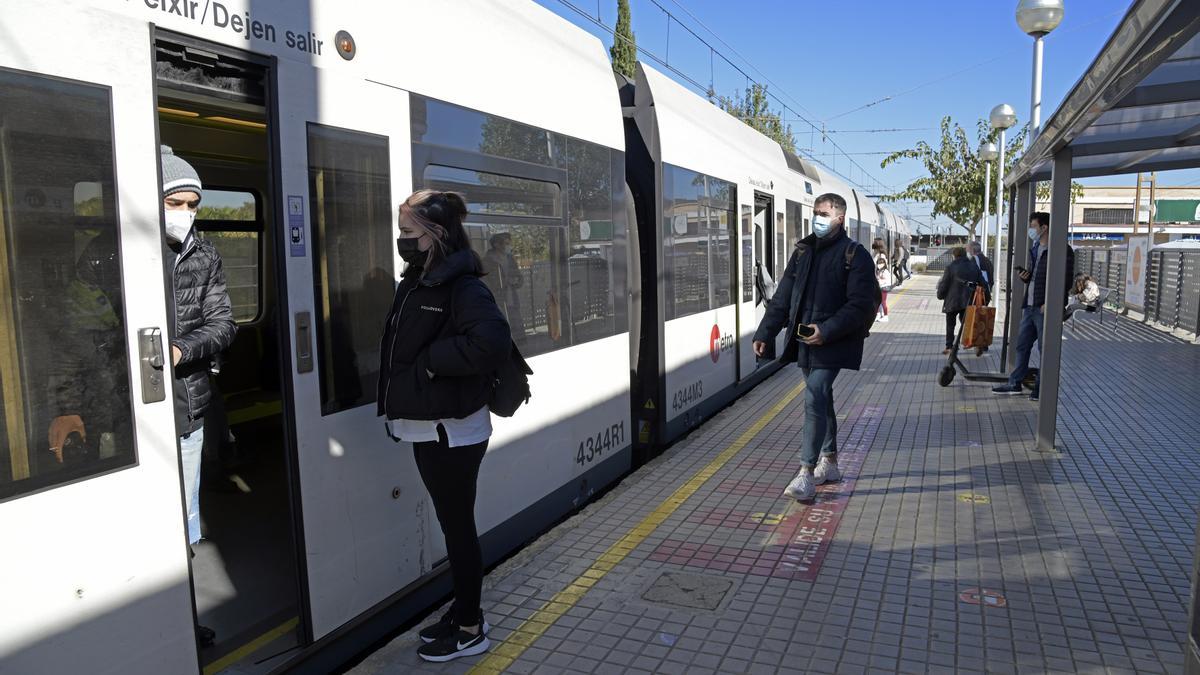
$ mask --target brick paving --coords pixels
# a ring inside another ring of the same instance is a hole
[[[824,487],[815,504],[801,505],[780,495],[794,472],[803,417],[802,394],[559,617],[506,670],[513,673],[780,673],[941,672],[974,673],[1115,672],[1173,673],[1181,671],[1200,473],[1200,347],[1124,318],[1107,316],[1103,326],[1089,318],[1066,330],[1057,453],[1035,450],[1036,404],[1023,397],[995,397],[987,384],[956,380],[948,389],[936,386],[944,323],[933,295],[934,277],[917,277],[892,304],[892,321],[874,326],[863,371],[840,375],[836,384],[844,481]],[[487,576],[483,607],[493,625],[493,652],[520,626],[801,381],[799,371],[788,367],[591,505]],[[396,639],[353,668],[352,673],[467,672],[479,657],[434,666],[418,660],[415,630]],[[964,356],[970,368],[995,369],[997,358]]]

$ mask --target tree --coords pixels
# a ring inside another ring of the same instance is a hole
[[[914,148],[891,153],[880,164],[884,168],[903,159],[916,159],[925,165],[928,176],[913,181],[902,191],[881,197],[887,202],[907,199],[930,202],[933,206],[932,216],[943,215],[970,232],[972,239],[976,236],[976,225],[984,214],[985,190],[987,165],[977,157],[977,148],[984,142],[998,143],[999,131],[991,128],[987,119],[977,120],[976,143],[971,145],[964,129],[947,116],[941,120],[940,148],[936,149],[920,140]],[[1024,126],[1008,140],[1006,147],[1004,174],[1008,173],[1020,158],[1028,128]],[[1083,185],[1073,181],[1071,187],[1072,201],[1083,194]],[[1037,193],[1039,199],[1049,197],[1049,183],[1039,183]],[[986,210],[989,215],[995,215],[995,203],[993,195],[986,195]],[[996,182],[995,167],[991,165],[992,183]],[[1005,192],[1003,197],[1006,202],[1009,196]]]
[[[998,142],[999,132],[990,128],[988,121],[980,118],[977,123],[976,143],[972,144],[963,128],[946,116],[941,121],[940,147],[936,149],[924,141],[919,141],[914,148],[895,152],[887,156],[881,163],[881,168],[885,168],[903,159],[916,159],[924,164],[928,175],[911,182],[904,190],[881,197],[887,202],[907,199],[930,202],[933,206],[932,217],[943,215],[970,232],[972,238],[976,236],[975,226],[984,213],[985,196],[986,164],[977,156],[977,148],[984,142]],[[1019,151],[1023,146],[1027,128],[1023,128],[1008,140],[1005,155],[1005,174],[1019,158]],[[993,199],[987,199],[987,213],[994,213]]]
[[[721,96],[716,98],[716,104],[722,109],[775,141],[792,153],[796,153],[796,147],[790,124],[785,125],[780,114],[771,110],[767,92],[767,87],[758,83],[752,83],[745,91],[744,95],[738,95],[734,98]]]
[[[636,38],[632,30],[629,2],[628,0],[618,0],[618,15],[613,44],[610,50],[613,70],[631,79],[635,77],[637,58]]]

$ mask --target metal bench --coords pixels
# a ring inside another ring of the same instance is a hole
[[[1097,316],[1100,323],[1103,324],[1103,317],[1106,304],[1110,298],[1115,292],[1112,288],[1099,287],[1099,295],[1095,301],[1086,305],[1071,313],[1070,319],[1072,332],[1076,329],[1076,321],[1078,316],[1082,314],[1087,315],[1093,314]]]

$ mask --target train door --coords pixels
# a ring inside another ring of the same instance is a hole
[[[756,191],[754,209],[753,251],[755,322],[756,327],[765,314],[766,305],[774,290],[775,284],[775,273],[773,269],[775,242],[775,223],[774,200],[772,196]]]
[[[280,145],[282,152],[282,200],[291,233],[287,255],[286,321],[293,332],[291,373],[306,556],[304,561],[313,635],[316,640],[363,613],[432,570],[439,534],[409,447],[391,442],[376,411],[380,337],[392,299],[400,262],[395,243],[398,205],[412,190],[409,93],[395,88],[348,76],[339,69],[314,69],[304,63],[279,61]]]
[[[212,243],[220,256],[238,332],[234,343],[212,363],[214,395],[206,415],[199,501],[203,539],[192,547],[192,579],[204,672],[216,672],[258,652],[256,660],[300,644],[300,601],[293,501],[294,456],[287,441],[284,385],[280,376],[281,343],[278,262],[278,198],[274,184],[272,76],[269,59],[160,31],[155,43],[159,140],[196,169],[205,188],[196,221],[197,236]]]
[[[0,537],[5,553],[0,556],[0,669],[13,672],[195,673],[197,656],[190,591],[179,456],[165,348],[168,326],[163,279],[164,248],[151,81],[152,63],[146,24],[108,15],[67,22],[41,1],[9,0],[3,5],[5,39],[0,40],[0,404]]]

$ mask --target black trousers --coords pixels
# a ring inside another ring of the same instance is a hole
[[[963,311],[946,313],[946,349],[953,348],[956,341],[956,320],[961,325],[965,320],[965,310],[961,310]]]
[[[455,619],[460,626],[476,625],[479,621],[483,570],[481,549],[476,527],[474,510],[479,469],[488,445],[487,441],[473,445],[449,448],[443,428],[439,425],[439,441],[413,443],[417,467],[423,482],[432,499],[436,515],[445,538],[453,582]]]

